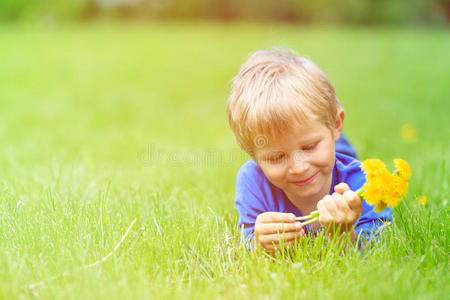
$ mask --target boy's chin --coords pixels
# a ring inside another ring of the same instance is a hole
[[[299,186],[293,185],[290,190],[290,194],[294,196],[298,199],[307,199],[316,198],[321,193],[321,189],[316,185],[306,186]]]

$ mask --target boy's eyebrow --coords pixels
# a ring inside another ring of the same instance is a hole
[[[262,151],[261,156],[264,157],[268,157],[268,156],[281,154],[284,151],[280,150],[268,150],[266,151]]]
[[[265,160],[270,159],[274,157],[284,153],[284,152],[280,150],[281,151],[273,151],[261,152],[258,156],[259,159],[261,160]]]
[[[303,140],[299,141],[299,145],[307,146],[307,145],[318,142],[316,140],[321,138],[321,134],[315,134],[310,136],[309,136]],[[265,158],[272,155],[279,154],[284,152],[284,150],[274,147],[274,149],[263,150],[259,150],[261,151],[261,155],[264,159]]]

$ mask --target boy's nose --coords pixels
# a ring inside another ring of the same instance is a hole
[[[289,173],[292,174],[300,174],[305,172],[309,167],[309,162],[306,156],[300,151],[293,153],[289,168]]]

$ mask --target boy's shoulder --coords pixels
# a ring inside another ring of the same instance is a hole
[[[341,169],[349,169],[360,168],[361,163],[358,159],[354,157],[340,152],[336,152],[336,165]]]
[[[246,161],[240,168],[237,174],[237,178],[238,182],[247,181],[251,180],[258,184],[261,184],[266,178],[263,171],[259,165],[252,159]]]
[[[336,181],[336,184],[340,182],[344,182],[349,185],[350,189],[355,190],[360,189],[366,181],[366,177],[360,167],[362,162],[351,156],[346,155],[336,151],[336,160],[334,174],[336,178],[333,178],[333,181]]]

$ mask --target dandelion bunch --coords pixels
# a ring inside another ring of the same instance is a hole
[[[362,162],[361,168],[366,175],[367,180],[363,187],[357,192],[359,196],[369,204],[375,207],[375,212],[380,212],[388,207],[396,207],[406,195],[408,191],[408,181],[411,175],[411,170],[409,165],[404,159],[394,159],[395,171],[391,174],[387,169],[384,163],[378,159],[369,159]]]
[[[409,164],[403,159],[398,158],[394,160],[395,171],[390,173],[383,162],[379,159],[368,159],[362,162],[361,169],[366,175],[366,182],[361,189],[355,192],[369,204],[375,207],[375,211],[378,213],[389,207],[396,207],[407,194],[409,185],[408,181],[411,175],[411,170]],[[316,210],[309,215],[295,218],[296,220],[305,221],[302,225],[306,225],[316,221],[319,219],[319,212]]]

